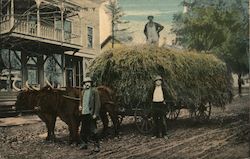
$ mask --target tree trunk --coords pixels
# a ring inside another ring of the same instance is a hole
[[[241,73],[238,73],[238,93],[241,98],[242,92],[242,84]]]

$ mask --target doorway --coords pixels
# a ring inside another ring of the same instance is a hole
[[[66,56],[65,58],[66,74],[66,86],[69,87],[76,87],[76,86],[80,87],[83,80],[83,67],[82,63],[83,59],[81,57],[77,57],[68,55],[64,55]]]

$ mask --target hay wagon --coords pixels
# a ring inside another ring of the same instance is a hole
[[[150,105],[146,105],[147,104],[143,105],[139,105],[135,108],[134,113],[135,124],[140,133],[149,133],[152,131],[153,127],[153,119],[151,113]],[[173,101],[166,101],[166,118],[169,120],[173,120],[177,119],[178,116],[180,112],[180,105]]]
[[[179,99],[177,100],[167,100],[165,101],[166,109],[166,117],[167,121],[173,121],[177,119],[180,113],[181,108],[182,109],[187,109],[190,113],[190,118],[194,119],[196,121],[204,121],[208,120],[211,114],[212,102],[202,103],[202,98],[198,97],[195,102],[191,103],[192,102],[186,102],[185,97],[179,97]],[[122,106],[119,116],[119,121],[122,125],[122,121],[125,116],[133,116],[134,118],[134,122],[138,131],[144,134],[150,133],[152,131],[153,127],[153,121],[151,107],[150,103],[141,103],[137,104],[127,104]]]
[[[120,105],[124,108],[120,116],[121,122],[123,116],[134,116],[136,126],[141,133],[149,133],[152,129],[152,120],[150,106],[149,102],[144,102],[148,99],[147,93],[153,85],[153,80],[156,75],[160,75],[165,80],[168,87],[167,92],[167,99],[166,103],[167,107],[166,116],[168,120],[175,120],[180,113],[180,110],[184,108],[188,109],[191,117],[197,120],[207,120],[210,116],[212,106],[220,107],[224,107],[226,103],[233,97],[227,92],[231,92],[232,88],[232,78],[230,73],[228,72],[226,64],[220,60],[215,56],[211,54],[204,54],[196,52],[181,50],[173,50],[168,48],[144,46],[125,47],[125,46],[117,49],[108,50],[94,59],[89,68],[90,74],[97,83],[99,85],[106,85],[111,87],[116,93],[119,99]]]

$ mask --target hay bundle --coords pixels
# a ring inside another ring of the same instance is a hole
[[[200,54],[193,52],[183,52],[162,48],[158,48],[143,46],[138,46],[134,47],[123,47],[107,51],[93,60],[89,69],[91,77],[99,84],[108,85],[116,91],[119,101],[126,105],[134,105],[148,101],[148,93],[153,84],[153,80],[156,75],[161,75],[165,80],[168,89],[167,96],[168,100],[183,100],[186,102],[194,103],[198,101],[206,103],[211,102],[216,106],[222,106],[229,100],[229,96],[228,92],[231,87],[230,81],[231,79],[228,75],[226,65],[214,56],[205,54]]]

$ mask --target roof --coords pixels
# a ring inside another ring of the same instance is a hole
[[[80,6],[85,7],[97,7],[101,5],[103,3],[109,1],[107,0],[71,0],[71,1],[79,4]]]
[[[69,0],[64,0],[63,3],[64,1],[64,6],[65,8],[69,8],[75,10],[79,10],[80,6],[81,7],[79,3]],[[44,0],[45,3],[48,3],[55,6],[60,6],[62,1],[63,0]]]
[[[109,0],[91,0],[92,2],[97,4],[101,4],[108,1]]]
[[[107,37],[101,44],[101,48],[103,48],[112,40],[112,36],[111,35]],[[120,41],[115,38],[114,41],[114,42],[118,43],[122,43]]]

